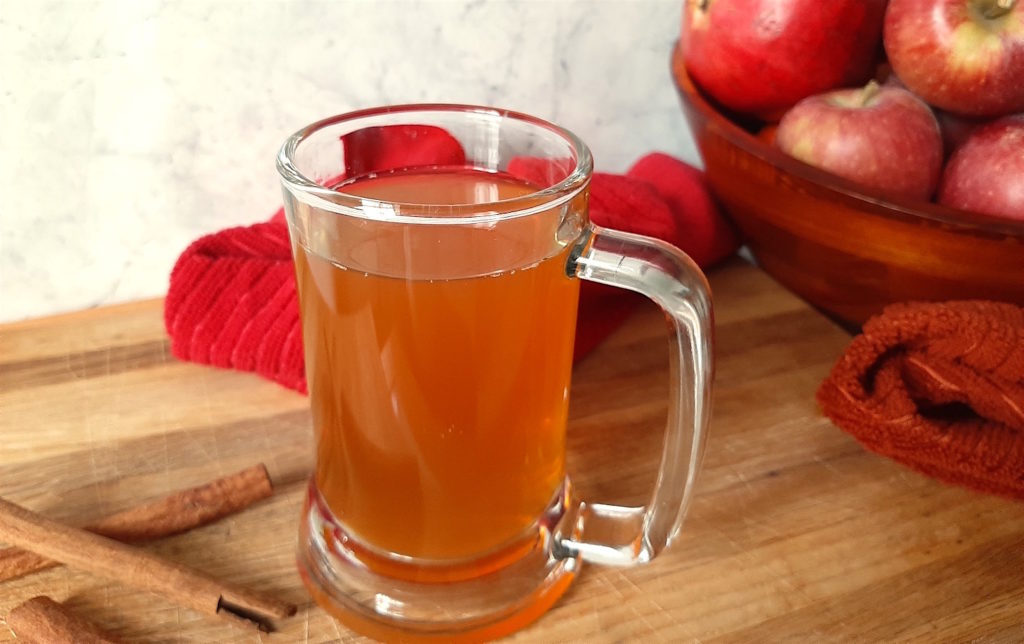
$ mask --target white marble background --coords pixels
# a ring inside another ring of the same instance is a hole
[[[661,149],[695,163],[698,156],[677,104],[668,69],[671,46],[678,35],[681,0],[330,0],[52,0],[0,0],[0,322],[163,294],[173,261],[191,240],[207,232],[264,219],[279,206],[280,194],[273,162],[278,147],[287,134],[322,116],[381,104],[428,101],[481,103],[525,111],[557,122],[579,133],[594,150],[598,170],[621,171],[644,152]]]

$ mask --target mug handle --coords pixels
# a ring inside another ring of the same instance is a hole
[[[677,248],[660,240],[590,225],[568,260],[567,272],[582,279],[635,291],[654,301],[664,312],[669,325],[670,367],[670,400],[661,463],[651,499],[645,507],[629,507],[583,502],[579,504],[577,519],[573,535],[555,535],[556,551],[567,557],[581,557],[584,561],[599,564],[625,566],[648,562],[670,544],[678,534],[692,497],[695,480],[701,464],[710,414],[713,368],[712,356],[713,316],[709,286],[702,272],[690,258]]]

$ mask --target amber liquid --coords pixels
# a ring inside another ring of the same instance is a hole
[[[578,282],[565,276],[568,250],[542,237],[552,250],[532,263],[487,274],[474,273],[474,263],[486,262],[473,235],[463,230],[437,242],[445,247],[444,260],[466,275],[443,279],[417,275],[415,260],[408,263],[403,275],[379,274],[347,266],[332,253],[297,247],[296,264],[313,420],[317,438],[315,481],[323,499],[348,533],[371,549],[427,560],[465,560],[489,554],[515,543],[537,521],[563,482],[566,424]],[[477,203],[527,194],[536,189],[507,176],[465,170],[389,175],[346,184],[344,191],[384,201],[445,204]],[[409,230],[372,238],[376,254],[410,254]],[[526,217],[512,234],[541,236]]]

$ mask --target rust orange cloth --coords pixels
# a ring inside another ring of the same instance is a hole
[[[825,414],[869,449],[943,481],[1009,497],[1024,499],[1024,308],[1010,304],[982,301],[962,301],[942,303],[909,303],[890,306],[864,326],[818,390],[817,398]]]

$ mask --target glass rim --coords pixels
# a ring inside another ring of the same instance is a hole
[[[377,221],[412,224],[436,224],[447,225],[492,223],[536,214],[560,206],[577,196],[589,183],[593,170],[593,160],[589,149],[581,139],[570,131],[543,119],[512,110],[467,104],[424,103],[384,106],[352,111],[324,118],[300,129],[287,138],[277,154],[276,166],[282,182],[295,198],[311,206],[339,214]],[[574,168],[566,177],[552,186],[507,199],[469,204],[443,205],[369,199],[324,186],[304,175],[293,159],[299,145],[319,131],[336,124],[390,114],[411,114],[428,112],[443,112],[487,115],[494,118],[508,118],[549,131],[568,143],[575,156]],[[443,207],[445,215],[417,214],[396,214],[388,205],[428,210]],[[366,207],[374,203],[379,207]]]

